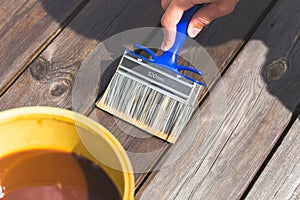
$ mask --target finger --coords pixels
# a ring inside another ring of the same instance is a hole
[[[176,26],[175,29],[163,29],[164,35],[163,41],[161,45],[161,49],[164,51],[166,51],[170,49],[174,43],[175,42],[176,34]]]
[[[226,15],[232,12],[236,4],[228,4],[216,2],[215,2],[208,4],[203,7],[196,12],[190,22],[188,28],[188,35],[193,38],[196,37],[203,28],[215,19]]]
[[[193,4],[189,3],[188,3],[185,1],[183,1],[187,3],[183,3],[179,4],[178,1],[173,0],[169,5],[164,14],[161,20],[161,23],[164,28],[164,39],[162,44],[161,47],[162,50],[168,50],[173,44],[175,40],[176,32],[176,26],[180,20],[182,16],[184,11],[193,6]]]

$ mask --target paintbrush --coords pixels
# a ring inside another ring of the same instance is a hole
[[[149,49],[141,45],[135,44],[136,47],[144,51],[152,57],[148,58],[134,52],[126,49],[115,73],[107,88],[102,96],[96,103],[97,107],[118,117],[152,134],[169,142],[174,143],[190,119],[199,102],[198,101],[200,95],[205,84],[180,72],[189,71],[199,76],[203,76],[202,72],[188,66],[183,66],[177,65],[178,55],[187,37],[187,30],[188,24],[193,15],[203,4],[195,6],[184,12],[183,16],[177,26],[176,38],[172,47],[159,56]]]

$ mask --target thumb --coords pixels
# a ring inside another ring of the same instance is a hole
[[[215,19],[226,15],[232,12],[234,8],[234,6],[227,5],[216,2],[215,2],[208,4],[201,8],[195,13],[190,22],[188,28],[187,32],[190,37],[192,38],[196,37],[203,28]]]

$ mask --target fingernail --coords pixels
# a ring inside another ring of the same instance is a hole
[[[193,38],[197,36],[200,32],[202,29],[201,29],[194,27],[190,29],[188,33],[191,38]]]

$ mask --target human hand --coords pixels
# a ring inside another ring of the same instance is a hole
[[[161,23],[164,28],[164,39],[160,49],[164,50],[168,50],[173,44],[175,40],[176,32],[176,25],[180,20],[184,12],[195,5],[205,3],[206,5],[198,10],[194,15],[191,20],[188,26],[187,33],[192,39],[197,36],[204,26],[208,25],[212,21],[217,18],[224,16],[232,12],[239,0],[161,0],[161,4],[165,11],[165,12],[161,19]]]

